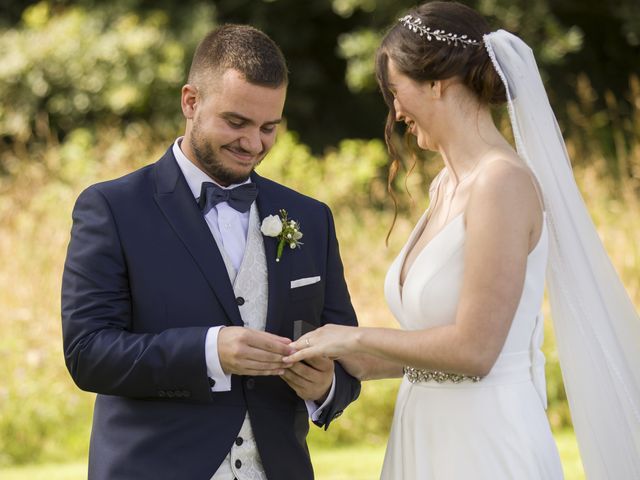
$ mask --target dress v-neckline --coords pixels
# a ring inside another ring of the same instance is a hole
[[[434,235],[422,248],[408,268],[407,273],[402,284],[400,281],[402,274],[402,270],[408,255],[413,249],[417,243],[417,239],[424,231],[428,218],[428,210],[422,219],[418,222],[407,243],[407,247],[401,256],[401,260],[397,276],[397,284],[399,291],[401,302],[403,297],[403,291],[412,272],[415,265],[429,248],[452,224],[456,223],[459,219],[464,218],[464,210],[455,216]],[[535,245],[528,254],[527,258],[531,257],[538,249],[543,242],[543,237],[547,228],[546,221],[547,218],[546,211],[543,211],[543,223],[539,238]],[[419,229],[421,234],[416,234]]]
[[[456,223],[459,219],[464,218],[464,210],[455,216],[447,223],[434,235],[429,240],[421,249],[414,258],[410,266],[409,265],[403,282],[400,282],[407,257],[414,249],[421,235],[423,234],[428,222],[428,211],[427,211],[422,221],[418,223],[414,232],[410,239],[401,261],[398,276],[398,283],[402,298],[402,291],[416,263],[424,253],[436,239],[442,235],[452,224]],[[417,230],[421,233],[416,234]]]

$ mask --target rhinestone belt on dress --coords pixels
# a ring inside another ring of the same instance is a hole
[[[433,371],[405,366],[403,369],[404,374],[411,383],[434,381],[438,383],[450,382],[455,383],[460,383],[464,381],[479,382],[482,378],[478,376],[470,376],[459,374],[437,371]]]

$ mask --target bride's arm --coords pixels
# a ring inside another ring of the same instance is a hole
[[[364,353],[355,353],[340,357],[339,361],[348,373],[361,381],[391,378],[400,378],[403,374],[403,368],[402,364],[372,355]]]
[[[496,162],[484,170],[474,185],[466,213],[465,270],[455,323],[448,325],[415,331],[374,328],[351,328],[329,325],[310,333],[292,345],[298,352],[288,358],[293,362],[316,354],[336,358],[355,353],[377,357],[395,364],[483,377],[490,371],[502,349],[522,293],[529,249],[538,241],[533,232],[539,232],[540,213],[537,195],[527,172],[504,162]]]

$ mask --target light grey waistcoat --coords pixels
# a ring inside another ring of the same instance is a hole
[[[236,298],[240,297],[244,298],[244,303],[239,306],[240,314],[246,328],[264,331],[266,323],[268,300],[268,275],[262,234],[260,230],[260,220],[255,202],[251,205],[246,247],[239,270],[236,272],[221,243],[215,240],[222,255]],[[237,436],[239,440],[233,443],[231,450],[211,480],[267,480],[257,448],[248,413]]]

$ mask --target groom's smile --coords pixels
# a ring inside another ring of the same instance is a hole
[[[252,168],[257,164],[256,160],[260,160],[264,155],[263,149],[256,153],[252,153],[245,150],[241,148],[231,145],[227,145],[220,148],[229,154],[234,158],[236,162],[242,166]]]

